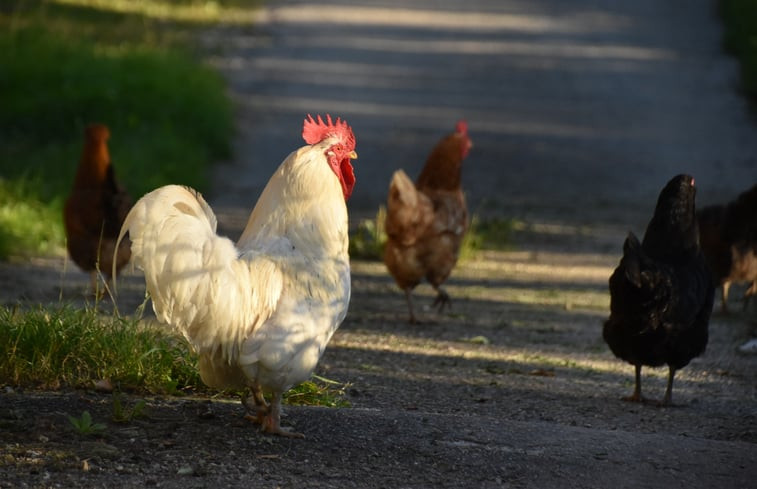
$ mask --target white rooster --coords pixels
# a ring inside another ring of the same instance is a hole
[[[275,172],[262,193],[237,244],[216,234],[216,216],[199,193],[189,188],[169,184],[142,197],[126,217],[118,240],[130,233],[133,263],[143,271],[156,316],[182,333],[198,353],[201,379],[212,388],[249,388],[251,396],[242,400],[247,410],[254,414],[265,432],[296,437],[303,437],[280,427],[282,393],[309,378],[330,339],[346,315],[350,297],[350,271],[348,251],[348,220],[346,204],[355,183],[351,160],[356,158],[354,133],[345,121],[308,117],[304,122],[302,135],[307,145],[290,154]],[[272,392],[270,406],[262,392]]]

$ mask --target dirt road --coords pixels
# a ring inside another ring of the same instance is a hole
[[[351,312],[325,352],[317,373],[348,384],[349,409],[289,408],[284,422],[307,434],[305,441],[260,436],[242,421],[238,403],[192,399],[148,399],[149,417],[124,427],[112,425],[101,438],[84,444],[72,437],[64,416],[89,409],[98,420],[108,421],[110,397],[86,392],[57,394],[10,392],[0,394],[4,465],[0,466],[0,487],[212,487],[451,487],[559,488],[754,487],[757,473],[757,356],[738,355],[735,348],[752,332],[755,312],[713,316],[709,349],[676,377],[674,409],[620,402],[632,390],[632,367],[614,358],[600,338],[608,307],[607,281],[628,228],[641,233],[662,185],[674,174],[687,171],[696,177],[700,205],[728,199],[757,180],[757,132],[737,91],[736,64],[720,51],[720,29],[713,2],[636,1],[382,1],[271,2],[254,28],[226,28],[210,32],[204,40],[217,54],[210,59],[227,77],[240,113],[235,159],[218,166],[209,200],[221,215],[223,229],[235,238],[270,173],[287,153],[300,145],[299,130],[304,114],[327,112],[347,118],[358,136],[357,185],[349,203],[352,220],[372,214],[383,200],[391,172],[399,166],[416,175],[431,145],[461,117],[467,118],[475,145],[464,169],[464,182],[474,213],[519,219],[513,251],[485,253],[461,265],[448,285],[455,304],[448,315],[423,311],[426,325],[406,325],[404,299],[379,263],[354,261]],[[0,266],[4,297],[46,302],[76,295],[88,278],[71,269],[62,275],[60,261],[44,261],[22,267]],[[662,397],[666,371],[644,369],[646,395]],[[139,303],[140,277],[129,277],[132,303]],[[419,301],[431,302],[431,288],[418,288]]]

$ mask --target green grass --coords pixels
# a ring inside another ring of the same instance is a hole
[[[45,388],[74,387],[92,387],[94,382],[105,379],[122,390],[136,390],[157,393],[174,393],[183,388],[198,388],[202,385],[196,367],[196,360],[184,339],[156,329],[141,327],[137,320],[99,315],[93,308],[77,309],[63,305],[25,311],[12,307],[0,307],[0,351],[5,352],[0,361],[0,383]]]
[[[206,190],[209,165],[229,156],[233,125],[233,111],[220,75],[199,62],[191,40],[192,26],[154,21],[142,14],[122,13],[93,7],[61,5],[52,1],[14,1],[0,11],[0,209],[3,214],[0,229],[0,259],[12,255],[42,253],[61,248],[63,241],[61,210],[80,156],[84,127],[95,121],[111,127],[110,153],[118,177],[135,198],[165,183],[180,183]],[[42,234],[22,224],[34,214]],[[46,246],[32,247],[16,238],[21,234]]]
[[[65,238],[62,226],[49,224],[55,223],[61,219],[61,211],[57,203],[51,204],[46,204],[39,200],[36,194],[24,180],[11,181],[0,179],[0,257],[23,254],[34,255],[51,254],[62,250],[62,244]]]
[[[380,206],[374,219],[364,219],[359,223],[357,228],[350,237],[349,244],[349,252],[351,257],[356,258],[370,260],[383,260],[383,252],[387,237],[384,226],[386,217],[386,207]]]
[[[460,256],[462,260],[474,258],[477,251],[482,250],[506,250],[512,248],[512,234],[514,229],[515,221],[511,219],[501,218],[492,218],[483,220],[474,215],[471,219],[470,227],[461,245]]]
[[[201,381],[197,368],[197,358],[184,338],[152,326],[143,326],[139,320],[100,315],[92,308],[78,309],[65,305],[24,310],[13,307],[0,307],[0,351],[5,352],[0,359],[0,385],[7,385],[46,389],[73,388],[91,388],[104,380],[114,388],[113,420],[127,421],[141,413],[144,403],[129,407],[122,400],[119,393],[124,391],[157,394],[178,394],[183,392],[212,393]],[[284,403],[295,405],[316,405],[330,407],[349,407],[349,402],[345,398],[346,385],[315,375],[310,379],[284,394]],[[230,391],[222,394],[229,395],[235,394]]]
[[[336,408],[342,408],[351,406],[350,402],[345,398],[345,389],[350,385],[340,383],[314,374],[310,380],[302,383],[285,393],[283,398],[285,403],[291,405],[311,405]]]
[[[757,101],[757,0],[720,0],[720,10],[724,23],[725,30],[724,37],[724,44],[727,50],[738,58],[741,64],[742,79],[744,90],[753,101]]]

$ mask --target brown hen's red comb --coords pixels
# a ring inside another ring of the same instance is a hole
[[[460,134],[465,135],[467,136],[468,132],[468,128],[466,120],[462,119],[457,122],[456,127],[456,132]]]
[[[307,117],[304,121],[302,136],[307,144],[315,144],[329,137],[334,136],[340,137],[345,144],[354,148],[354,136],[352,131],[346,122],[338,118],[333,122],[329,114],[326,115],[326,121],[325,123],[319,114],[315,120],[309,113]]]

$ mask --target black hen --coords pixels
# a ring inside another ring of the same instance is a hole
[[[635,390],[626,400],[642,402],[640,374],[642,365],[657,367],[667,363],[669,367],[668,383],[662,405],[671,405],[673,380],[676,371],[704,352],[708,339],[708,324],[714,300],[714,286],[699,244],[695,205],[694,179],[687,175],[678,175],[668,182],[660,194],[653,217],[648,226],[641,244],[632,232],[625,240],[622,259],[609,280],[611,299],[609,319],[604,324],[603,337],[615,355],[635,366]]]

